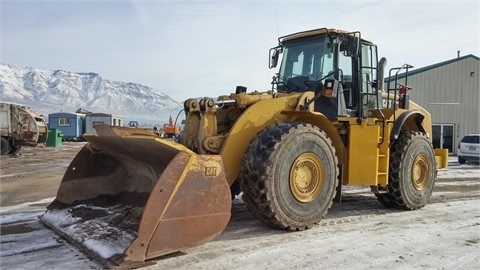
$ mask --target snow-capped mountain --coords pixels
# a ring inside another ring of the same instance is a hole
[[[0,101],[7,102],[12,102],[24,105],[45,116],[51,113],[62,112],[74,113],[79,108],[88,111],[98,113],[107,113],[122,117],[125,124],[132,120],[148,125],[168,123],[169,116],[175,117],[182,108],[182,104],[163,94],[155,91],[149,87],[133,83],[120,82],[108,80],[95,73],[77,73],[59,70],[45,70],[27,67],[22,67],[5,64],[0,64]]]

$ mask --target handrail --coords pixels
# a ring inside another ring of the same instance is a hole
[[[398,76],[400,71],[405,69],[405,85],[407,85],[408,75],[408,70],[409,68],[413,68],[413,66],[406,63],[399,67],[393,68],[389,70],[389,76],[387,88],[387,109],[391,108],[390,107],[391,97],[391,91],[393,91],[393,101],[392,108],[395,112],[398,108],[397,102],[398,98],[397,97],[397,93],[399,90],[398,85],[402,85],[398,82]],[[392,71],[396,71],[394,76],[394,80],[392,80]],[[393,119],[394,123],[396,120],[396,116],[394,112],[393,114]],[[394,86],[392,89],[391,85],[392,81],[394,81]]]

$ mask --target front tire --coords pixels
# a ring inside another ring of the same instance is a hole
[[[424,133],[407,131],[401,133],[398,139],[392,144],[390,152],[389,183],[387,187],[387,193],[378,195],[379,201],[386,206],[409,210],[414,210],[424,207],[427,203],[432,193],[436,176],[435,156],[431,142]]]
[[[309,124],[294,122],[273,125],[260,132],[250,145],[244,158],[239,178],[244,200],[249,210],[259,219],[275,228],[290,230],[301,230],[309,228],[320,221],[326,214],[331,205],[336,193],[336,188],[339,182],[338,178],[339,172],[337,165],[338,161],[331,141],[325,132],[316,127]]]
[[[2,137],[0,137],[1,146],[0,150],[1,155],[5,155],[9,153],[12,149],[10,144],[8,140],[6,138]]]

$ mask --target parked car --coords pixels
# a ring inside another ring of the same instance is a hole
[[[465,164],[467,160],[468,161],[478,163],[480,163],[480,134],[468,134],[463,137],[461,141],[458,145],[458,162],[461,164]]]

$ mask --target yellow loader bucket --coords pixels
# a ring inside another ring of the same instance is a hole
[[[98,135],[85,136],[88,142],[80,151],[69,166],[63,178],[55,199],[40,218],[48,226],[109,267],[144,265],[146,260],[205,243],[223,231],[230,219],[231,201],[230,189],[226,180],[221,157],[216,155],[197,155],[182,145],[162,139],[147,131],[103,125],[96,127]]]

